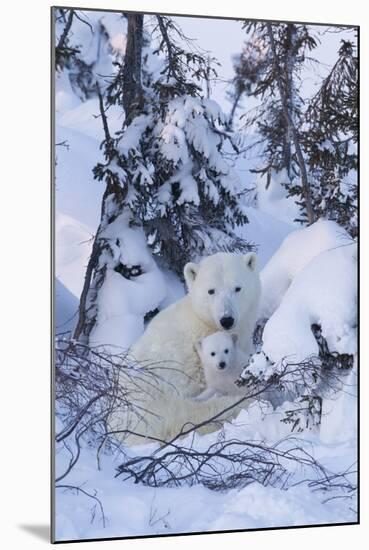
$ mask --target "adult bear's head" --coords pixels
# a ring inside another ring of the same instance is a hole
[[[193,309],[197,316],[210,326],[214,326],[219,330],[237,330],[240,319],[247,315],[247,309],[259,299],[260,289],[260,281],[257,266],[257,255],[251,252],[245,255],[221,252],[205,258],[198,264],[192,262],[185,264],[184,275],[192,304]]]

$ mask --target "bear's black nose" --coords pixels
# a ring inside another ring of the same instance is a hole
[[[220,322],[221,326],[227,330],[233,327],[234,321],[233,317],[228,316],[228,317],[225,316],[220,319]]]
[[[227,364],[223,361],[219,363],[219,367],[220,369],[224,369],[226,365]]]

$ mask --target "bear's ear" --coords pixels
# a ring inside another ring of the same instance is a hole
[[[194,263],[190,262],[185,265],[184,270],[184,277],[188,288],[190,288],[196,277],[198,272],[198,265]]]
[[[244,261],[245,261],[247,266],[253,271],[255,271],[257,264],[257,256],[254,252],[250,252],[244,256]]]
[[[236,333],[232,333],[231,336],[232,340],[234,345],[236,345],[236,344],[238,340],[238,335]]]

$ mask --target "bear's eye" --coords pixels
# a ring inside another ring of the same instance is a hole
[[[209,295],[213,295],[215,293],[215,289],[209,289],[208,292]]]
[[[215,352],[211,352],[211,356],[215,356],[217,354]]]
[[[224,352],[226,354],[228,354],[229,350],[227,349],[225,349]]]
[[[241,287],[237,286],[235,289],[235,292],[240,292],[241,291]]]

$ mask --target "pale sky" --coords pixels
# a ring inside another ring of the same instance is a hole
[[[174,17],[175,20],[181,28],[186,36],[190,38],[196,38],[196,44],[201,48],[210,52],[223,65],[217,69],[220,80],[230,80],[234,75],[232,60],[233,55],[241,52],[243,43],[246,37],[246,32],[242,28],[242,21],[222,19],[187,17]],[[303,77],[303,88],[308,96],[315,87],[316,87],[337,58],[337,54],[341,38],[355,40],[355,34],[353,29],[346,29],[340,32],[327,32],[328,27],[317,25],[310,25],[313,29],[313,33],[319,36],[320,44],[312,51],[312,56],[319,60],[323,65],[319,67],[313,64],[308,67]],[[226,112],[230,109],[230,103],[225,99],[226,83],[218,82],[212,88],[212,98],[217,101]]]

